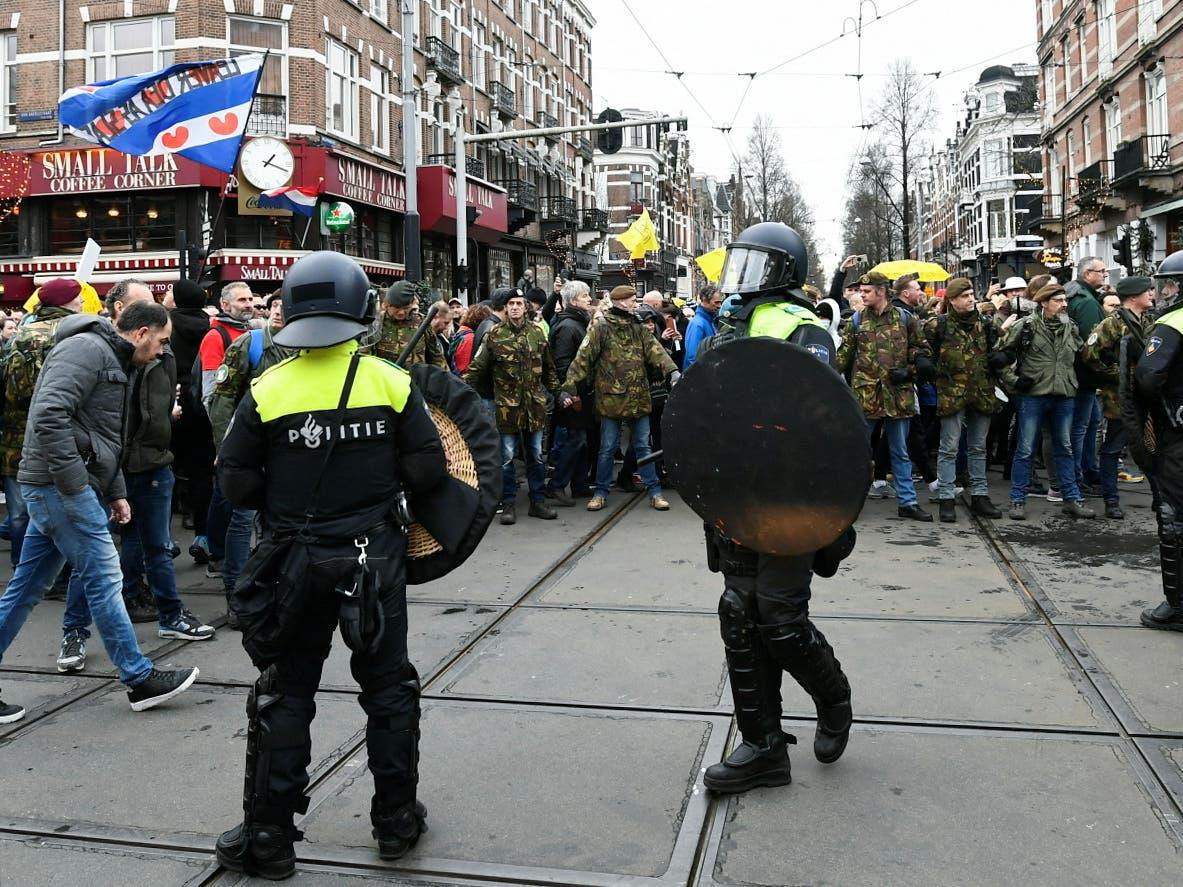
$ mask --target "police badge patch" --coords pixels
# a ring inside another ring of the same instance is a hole
[[[1088,339],[1086,344],[1089,346],[1095,345],[1099,338],[1098,333],[1094,332]]]
[[[1145,353],[1148,355],[1154,353],[1162,344],[1162,338],[1155,336],[1149,339]]]
[[[823,363],[829,363],[830,357],[830,350],[824,346],[814,344],[806,345],[806,350]]]

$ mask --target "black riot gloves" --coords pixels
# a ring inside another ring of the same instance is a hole
[[[987,365],[989,370],[997,373],[1012,363],[1012,358],[1010,354],[1004,351],[996,351],[987,356]]]

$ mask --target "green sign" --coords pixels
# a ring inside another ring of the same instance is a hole
[[[324,219],[324,225],[330,231],[336,233],[346,230],[351,226],[354,220],[354,210],[349,204],[342,202],[335,202],[328,207]]]

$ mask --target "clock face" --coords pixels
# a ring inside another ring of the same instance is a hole
[[[241,151],[240,160],[241,171],[249,182],[262,191],[271,190],[286,185],[291,179],[294,168],[294,159],[286,143],[281,140],[270,137],[260,137],[247,142]]]

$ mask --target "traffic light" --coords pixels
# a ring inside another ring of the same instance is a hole
[[[623,141],[623,129],[616,129],[604,130],[597,132],[597,149],[604,154],[614,154],[621,149]],[[606,123],[621,122],[623,118],[619,111],[608,107],[595,118],[595,123]]]
[[[1131,238],[1129,231],[1127,230],[1120,239],[1116,240],[1113,245],[1113,256],[1115,263],[1125,268],[1128,274],[1132,275],[1134,273],[1133,264]]]

